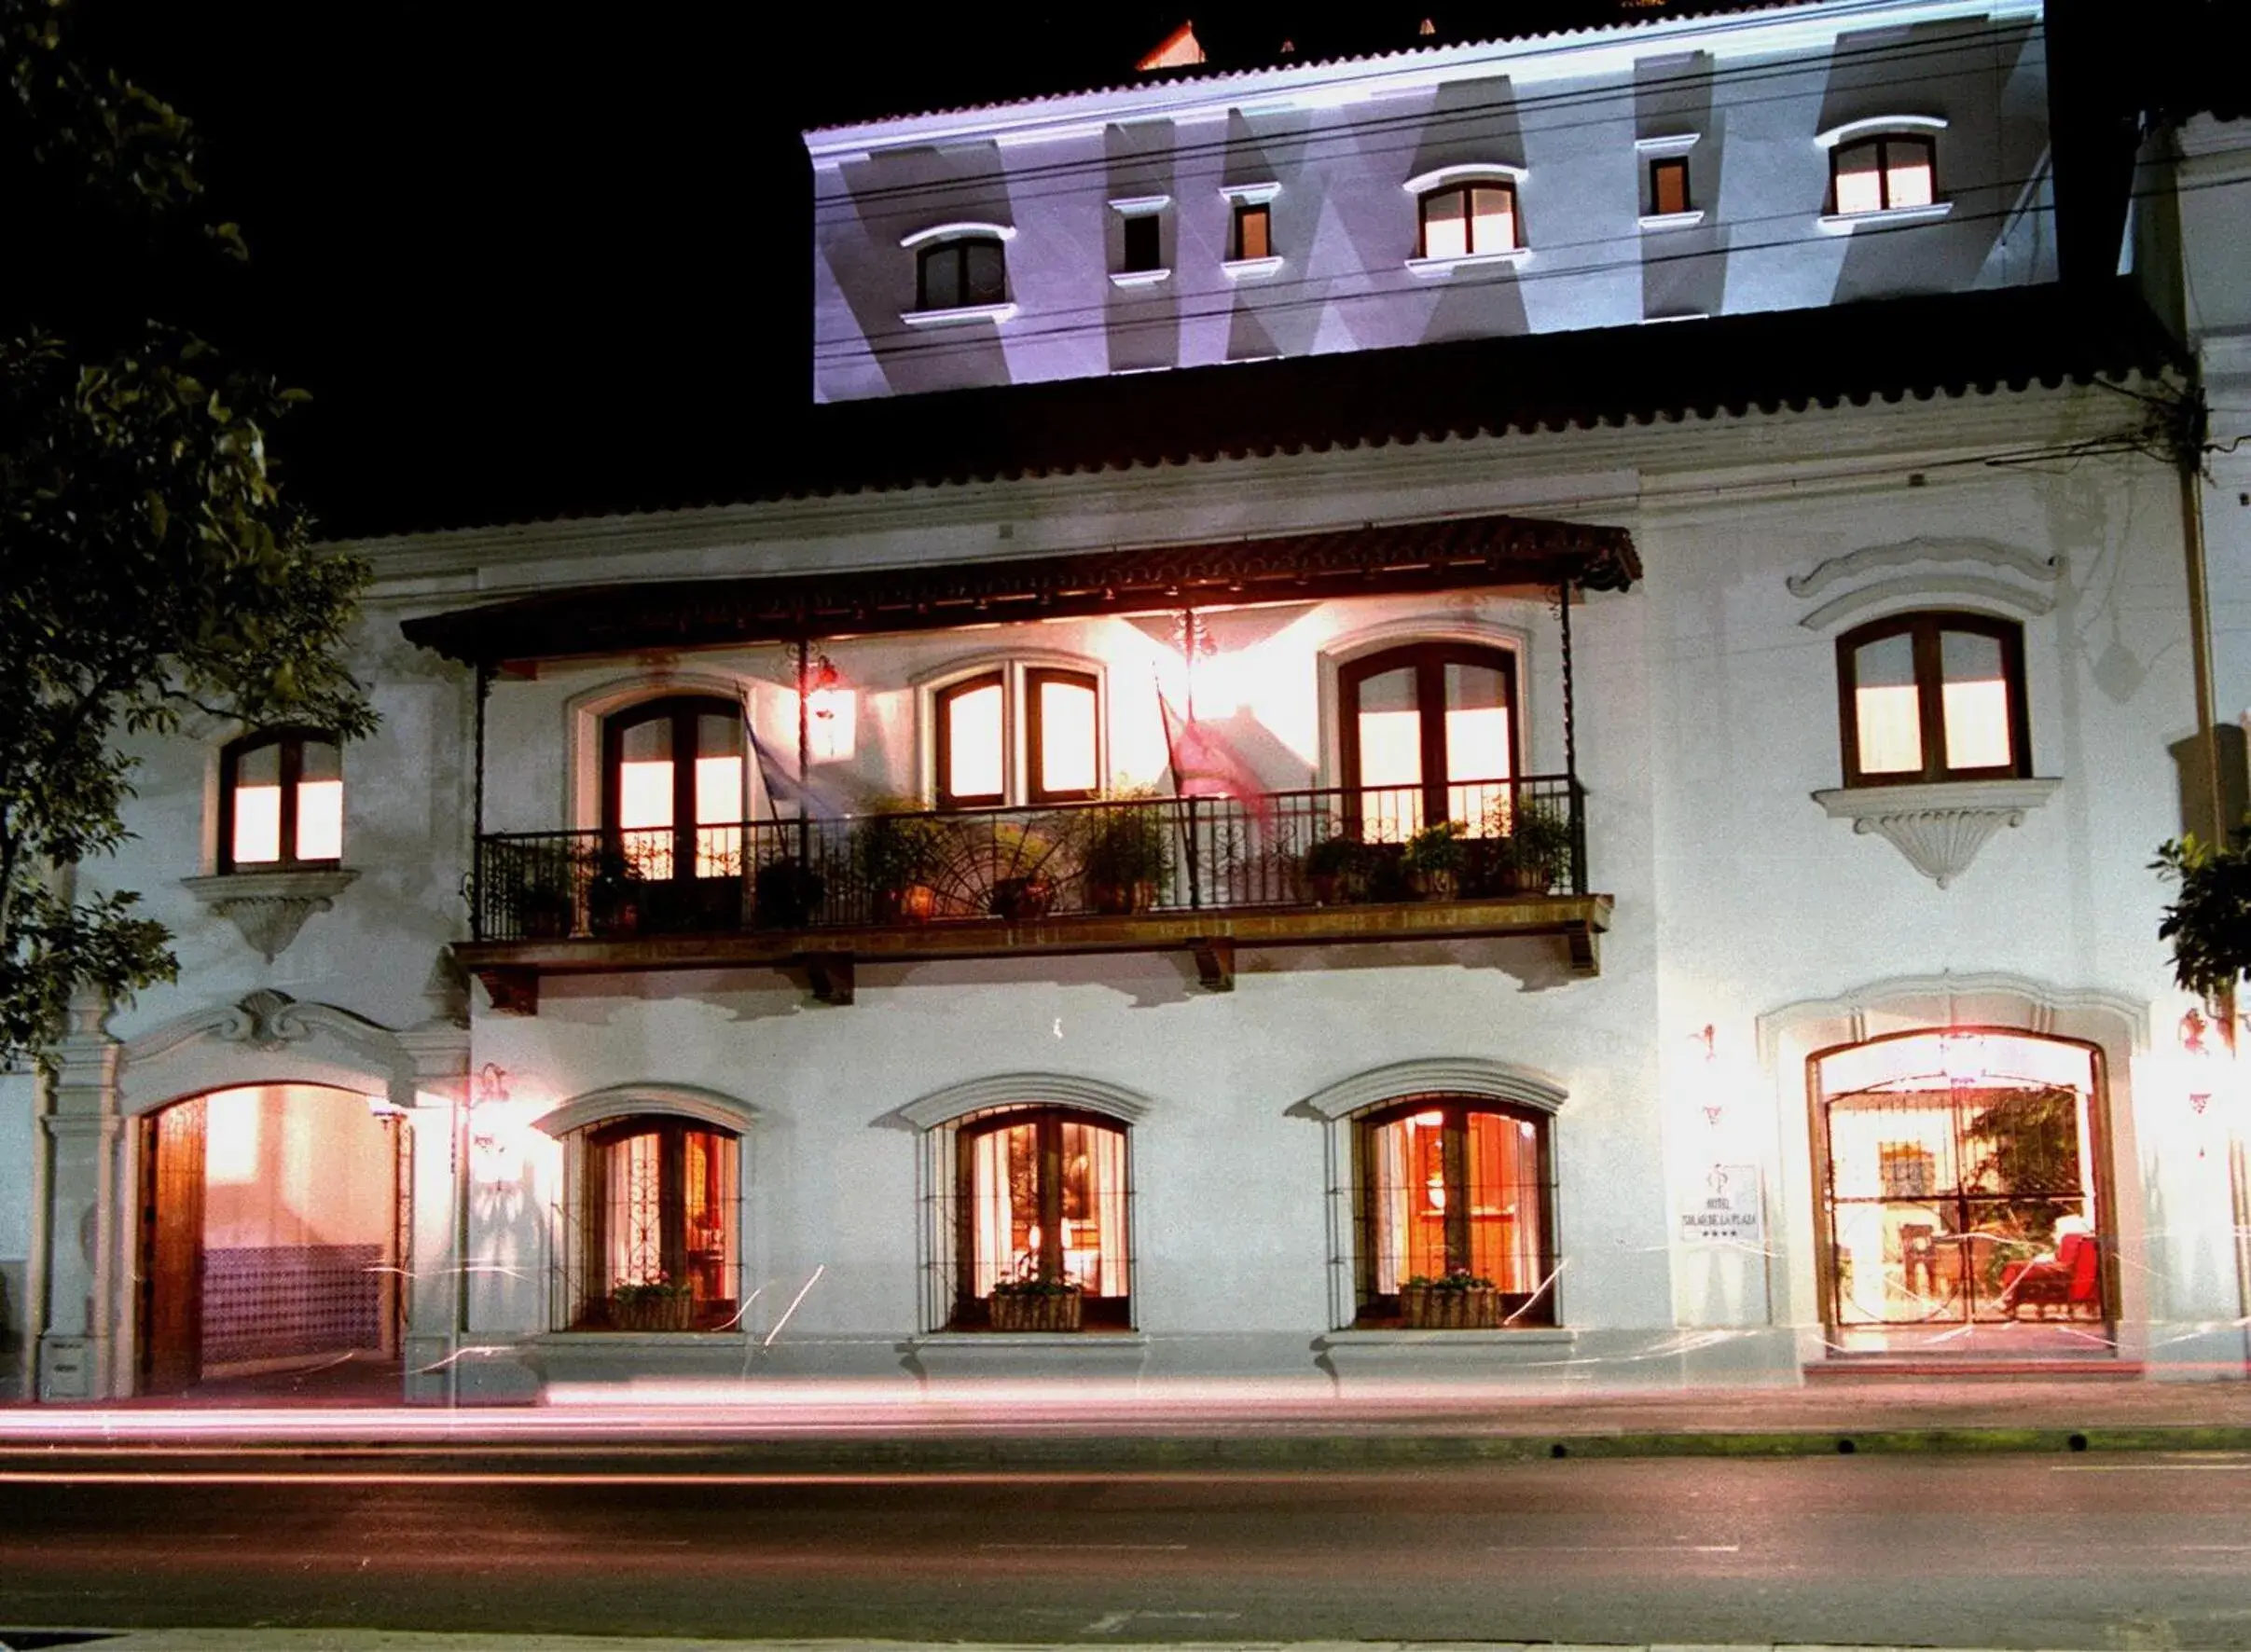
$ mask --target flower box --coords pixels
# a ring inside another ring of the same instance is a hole
[[[1005,1332],[1076,1332],[1082,1328],[1083,1293],[1076,1289],[1058,1291],[1025,1292],[996,1292],[987,1298],[991,1329]]]
[[[609,1300],[608,1316],[611,1328],[621,1331],[686,1331],[693,1326],[694,1298],[685,1288],[675,1292],[637,1292],[631,1295],[614,1294]]]
[[[1410,1285],[1401,1290],[1405,1327],[1414,1329],[1495,1329],[1503,1327],[1502,1293],[1496,1287],[1450,1288]]]

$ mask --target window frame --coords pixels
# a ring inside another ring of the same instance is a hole
[[[1556,1270],[1560,1252],[1556,1224],[1558,1204],[1553,1115],[1543,1108],[1477,1094],[1427,1093],[1393,1098],[1350,1115],[1354,1230],[1354,1328],[1392,1329],[1403,1323],[1404,1307],[1400,1293],[1379,1293],[1375,1288],[1377,1259],[1374,1237],[1376,1228],[1373,1141],[1377,1131],[1400,1119],[1435,1111],[1446,1114],[1442,1157],[1447,1200],[1446,1272],[1471,1266],[1471,1211],[1467,1168],[1470,1115],[1488,1115],[1535,1126],[1540,1230],[1535,1288],[1527,1292],[1502,1292],[1505,1315],[1511,1328],[1549,1328],[1558,1326]]]
[[[1835,640],[1843,784],[1847,789],[2023,778],[2032,775],[2028,706],[2025,693],[2023,626],[2013,620],[1966,611],[1917,610],[1876,619],[1844,632]],[[1948,630],[1987,637],[1998,641],[2008,701],[2011,763],[1956,770],[1946,765],[1941,638]],[[1899,634],[1911,635],[1923,760],[1919,770],[1866,773],[1861,770],[1858,740],[1857,654],[1864,646]]]
[[[991,1333],[987,1300],[974,1294],[976,1245],[975,1143],[985,1136],[1031,1123],[1037,1127],[1039,1223],[1042,1233],[1042,1278],[1060,1278],[1063,1246],[1060,1163],[1062,1127],[1074,1123],[1100,1129],[1122,1138],[1125,1177],[1119,1219],[1125,1227],[1119,1244],[1126,1261],[1127,1291],[1121,1297],[1098,1297],[1082,1293],[1082,1325],[1122,1331],[1135,1328],[1133,1286],[1138,1261],[1132,1245],[1134,1190],[1133,1128],[1127,1121],[1091,1108],[1060,1103],[1032,1102],[984,1109],[954,1122],[948,1130],[951,1168],[952,1300],[944,1327],[945,1330]]]
[[[1694,212],[1689,158],[1685,155],[1651,156],[1649,160],[1650,203],[1647,215],[1653,217],[1672,217]],[[1669,174],[1678,178],[1679,202],[1669,206],[1664,201],[1663,181]]]
[[[330,731],[311,725],[291,725],[255,731],[228,743],[221,751],[218,834],[216,864],[222,875],[338,869],[341,867],[341,823],[339,819],[339,853],[334,858],[300,859],[296,853],[299,787],[302,776],[304,745],[309,742],[328,745],[337,750],[339,784],[342,773],[342,742]],[[271,860],[238,861],[234,850],[236,802],[242,759],[270,745],[279,745],[278,783],[281,794],[277,841],[281,853]]]
[[[935,767],[933,797],[934,808],[945,812],[1005,805],[1009,796],[1013,723],[1008,670],[997,665],[951,681],[933,689],[932,695]],[[952,732],[949,707],[956,698],[991,686],[1000,688],[1001,790],[997,792],[962,794],[952,792]]]
[[[1101,796],[1102,751],[1102,699],[1100,679],[1091,671],[1056,666],[1029,665],[1021,671],[1025,737],[1022,793],[1029,805],[1039,806],[1070,802],[1090,802]],[[1094,786],[1082,789],[1049,789],[1043,784],[1044,744],[1043,713],[1040,688],[1050,681],[1084,687],[1094,696]]]
[[[1874,132],[1835,145],[1830,149],[1830,177],[1828,210],[1830,216],[1850,218],[1894,211],[1923,211],[1940,203],[1941,198],[1936,162],[1936,139],[1934,133],[1900,131]],[[1930,200],[1902,207],[1895,204],[1890,198],[1891,147],[1909,145],[1920,146],[1930,178]],[[1876,208],[1847,212],[1839,204],[1838,179],[1844,158],[1872,149],[1875,153],[1879,202]]]
[[[1272,209],[1271,200],[1236,200],[1233,204],[1229,238],[1229,263],[1255,263],[1275,257]],[[1263,246],[1256,253],[1249,251],[1246,237],[1247,225],[1254,218],[1261,224]]]
[[[921,693],[930,736],[925,750],[930,762],[928,795],[937,812],[1054,805],[1096,800],[1106,792],[1110,750],[1106,673],[1099,666],[1052,653],[1029,658],[1006,657],[935,675],[935,681],[925,679]],[[1094,695],[1095,787],[1085,790],[1049,790],[1041,785],[1041,743],[1044,736],[1039,707],[1038,686],[1048,681],[1075,682]],[[997,793],[960,794],[951,792],[952,736],[948,709],[955,696],[997,683],[1001,689],[1001,790]]]
[[[662,1111],[615,1113],[580,1125],[566,1134],[565,1172],[560,1208],[569,1223],[566,1289],[560,1290],[553,1315],[559,1330],[612,1332],[605,1305],[619,1281],[607,1281],[598,1293],[592,1282],[608,1272],[607,1259],[594,1254],[607,1246],[607,1152],[621,1142],[648,1134],[660,1137],[658,1182],[660,1273],[691,1283],[691,1323],[683,1329],[654,1331],[635,1327],[633,1334],[689,1334],[739,1328],[743,1280],[743,1136],[740,1131],[706,1119]],[[711,1137],[725,1159],[731,1193],[724,1199],[714,1230],[722,1238],[719,1265],[728,1295],[696,1297],[687,1216],[686,1138],[692,1133]]]
[[[1338,770],[1349,817],[1357,827],[1362,792],[1359,735],[1360,689],[1367,679],[1410,666],[1416,671],[1416,708],[1420,723],[1423,821],[1427,826],[1451,818],[1447,794],[1449,786],[1498,777],[1463,777],[1457,781],[1448,772],[1445,754],[1444,666],[1455,663],[1499,669],[1504,680],[1510,714],[1510,780],[1524,778],[1522,681],[1516,650],[1492,643],[1427,640],[1386,648],[1342,662],[1337,668]]]
[[[1121,251],[1118,273],[1129,275],[1153,275],[1164,268],[1162,214],[1158,211],[1121,213]],[[1137,248],[1137,239],[1146,237],[1147,247]]]
[[[1523,230],[1520,196],[1513,178],[1494,177],[1463,179],[1436,186],[1416,195],[1417,213],[1416,258],[1448,260],[1498,257],[1528,249]],[[1508,247],[1485,248],[1475,244],[1473,191],[1498,190],[1508,195],[1512,242]],[[1464,251],[1454,254],[1432,254],[1429,250],[1428,233],[1429,208],[1434,201],[1456,195],[1461,198],[1464,229]]]
[[[752,759],[747,713],[741,701],[710,694],[671,694],[634,702],[611,711],[601,719],[600,828],[604,847],[621,847],[627,832],[656,832],[665,828],[625,828],[621,824],[623,741],[627,730],[664,718],[671,722],[673,820],[672,877],[665,882],[694,881],[693,870],[684,875],[678,869],[697,864],[697,831],[726,825],[748,830],[750,773]],[[738,820],[704,824],[697,819],[697,722],[702,716],[732,717],[742,728],[743,778]]]
[[[1008,268],[1004,237],[990,233],[953,235],[917,249],[916,311],[923,313],[941,313],[948,310],[984,309],[1007,303]],[[971,290],[968,256],[972,248],[989,247],[1001,263],[998,289],[989,296],[980,296]],[[954,296],[950,302],[932,303],[932,270],[942,259],[953,260]]]

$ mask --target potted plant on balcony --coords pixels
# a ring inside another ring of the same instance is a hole
[[[819,873],[794,857],[770,860],[759,867],[754,876],[753,923],[761,929],[794,929],[807,928],[825,895],[825,881]]]
[[[1088,903],[1098,913],[1119,915],[1145,911],[1156,903],[1167,865],[1166,812],[1153,792],[1139,790],[1120,793],[1102,805],[1084,810],[1080,821],[1079,863]]]
[[[1551,805],[1542,801],[1528,801],[1515,811],[1508,842],[1517,892],[1545,894],[1566,880],[1570,871],[1572,834],[1568,819]]]
[[[876,802],[875,811],[854,824],[850,847],[857,878],[872,898],[876,921],[883,923],[925,923],[934,915],[938,900],[931,881],[944,859],[946,827],[913,799],[886,799]]]
[[[1034,922],[1047,915],[1056,890],[1047,867],[1059,847],[1056,836],[1041,821],[1001,821],[994,825],[987,901],[992,914],[1014,923]]]
[[[575,915],[569,877],[562,866],[542,866],[529,879],[504,890],[504,908],[514,919],[519,937],[530,940],[563,939],[571,935]]]
[[[1367,847],[1355,837],[1341,835],[1321,839],[1305,851],[1300,865],[1315,902],[1325,906],[1360,901],[1365,895]]]
[[[1493,1280],[1458,1267],[1440,1276],[1416,1275],[1403,1282],[1401,1294],[1405,1327],[1414,1329],[1501,1328],[1503,1323],[1501,1294]]]
[[[693,1305],[691,1287],[685,1282],[675,1283],[661,1272],[655,1279],[614,1284],[609,1297],[608,1315],[612,1328],[623,1331],[684,1331],[692,1328]]]
[[[642,926],[641,900],[642,882],[632,876],[628,859],[620,847],[610,843],[593,853],[587,888],[589,926],[598,936],[634,935]]]
[[[1084,1294],[1079,1285],[1069,1279],[1031,1277],[996,1281],[987,1299],[991,1329],[1005,1332],[1075,1332],[1082,1328]]]
[[[1411,889],[1425,900],[1449,900],[1455,897],[1466,859],[1461,823],[1449,819],[1424,828],[1410,835],[1402,852],[1402,866]]]

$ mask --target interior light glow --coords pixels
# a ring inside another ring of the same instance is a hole
[[[278,785],[238,785],[234,793],[231,858],[236,864],[277,861],[281,857],[281,789]]]
[[[340,860],[343,791],[341,779],[300,781],[297,791],[296,858],[301,860]]]
[[[829,762],[851,759],[856,750],[856,721],[857,696],[851,690],[831,685],[813,689],[805,701],[808,752],[813,761]]]
[[[208,1185],[242,1185],[255,1181],[258,1170],[263,1093],[255,1088],[239,1088],[216,1093],[205,1097],[205,1178]]]
[[[947,700],[949,768],[946,790],[954,797],[992,797],[1004,793],[1002,689],[997,681],[956,695]]]
[[[1049,679],[1040,681],[1042,750],[1039,754],[1042,788],[1050,792],[1098,790],[1096,694],[1086,684]]]
[[[625,830],[668,827],[672,824],[673,802],[672,764],[669,758],[651,761],[628,761],[619,764],[618,824]]]

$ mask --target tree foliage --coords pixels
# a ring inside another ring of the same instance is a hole
[[[0,1059],[47,1053],[73,998],[90,987],[117,998],[176,971],[162,926],[138,914],[131,892],[81,897],[70,869],[123,843],[135,762],[120,746],[131,737],[174,733],[188,716],[249,726],[304,722],[352,737],[370,731],[374,715],[341,658],[366,571],[357,561],[314,550],[307,516],[278,490],[268,457],[267,434],[297,397],[263,375],[228,366],[193,334],[148,323],[124,347],[86,353],[28,316],[0,315]],[[77,62],[68,48],[63,0],[0,0],[0,73],[7,89],[0,137],[115,212],[171,222],[200,210],[194,129],[162,101],[115,74]],[[231,224],[196,226],[229,253],[242,249]]]
[[[2176,984],[2212,1003],[2231,995],[2240,978],[2251,969],[2251,843],[2240,833],[2232,845],[2216,848],[2186,833],[2180,839],[2163,843],[2150,867],[2181,886],[2178,898],[2165,908],[2158,936],[2171,943]]]

